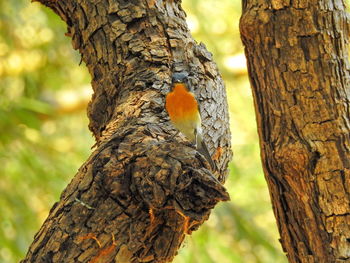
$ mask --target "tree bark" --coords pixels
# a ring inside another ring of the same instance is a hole
[[[96,149],[61,195],[60,201],[53,206],[48,217],[35,237],[23,262],[168,262],[173,259],[186,234],[196,229],[209,217],[210,211],[218,201],[225,201],[230,198],[222,184],[227,174],[227,166],[231,156],[227,105],[224,85],[212,57],[203,44],[197,45],[192,38],[185,22],[185,14],[178,1],[125,0],[39,0],[54,11],[67,23],[68,30],[67,35],[72,38],[73,47],[79,51],[92,77],[93,96],[88,108],[89,126],[96,139]],[[164,108],[165,95],[169,92],[172,72],[185,70],[190,73],[190,80],[200,104],[205,140],[218,167],[218,171],[210,172],[208,163],[182,135],[171,138],[175,131]]]
[[[240,28],[242,40],[244,44],[250,78],[255,104],[263,167],[280,233],[282,246],[290,262],[350,262],[350,168],[349,69],[347,50],[348,44],[349,25],[343,1],[326,0],[299,1],[279,0],[244,0]]]

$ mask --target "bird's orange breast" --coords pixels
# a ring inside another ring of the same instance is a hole
[[[177,122],[194,118],[197,118],[198,108],[198,104],[195,97],[192,93],[188,91],[185,85],[181,83],[176,83],[172,92],[168,93],[166,100],[166,110],[167,110],[171,120],[174,122]]]

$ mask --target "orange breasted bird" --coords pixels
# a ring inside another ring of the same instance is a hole
[[[171,121],[175,127],[189,139],[196,147],[199,152],[206,158],[210,165],[213,170],[216,170],[216,166],[213,161],[205,144],[202,137],[201,118],[198,103],[196,99],[194,94],[189,90],[188,85],[188,74],[185,72],[178,73],[174,73],[172,79],[172,91],[167,94],[166,98],[166,102],[165,106],[168,113]]]

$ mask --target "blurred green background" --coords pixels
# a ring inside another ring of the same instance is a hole
[[[9,0],[0,2],[0,183],[0,262],[7,263],[17,262],[23,258],[34,235],[47,216],[49,210],[67,184],[91,152],[90,148],[94,142],[87,127],[86,104],[91,95],[90,78],[84,65],[79,66],[80,58],[78,53],[72,49],[70,41],[64,34],[66,30],[64,23],[51,11],[37,3],[32,3],[28,0]],[[227,263],[231,262],[254,263],[287,262],[280,246],[267,188],[261,168],[253,105],[238,28],[241,0],[222,0],[219,5],[218,0],[183,0],[183,6],[187,13],[189,26],[198,42],[202,41],[214,55],[226,83],[230,110],[232,138],[234,158],[230,166],[231,173],[226,185],[230,193],[232,201],[218,205],[208,221],[199,230],[187,238],[175,261],[177,263]]]

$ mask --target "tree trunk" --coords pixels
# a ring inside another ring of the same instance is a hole
[[[245,47],[249,73],[255,104],[262,159],[265,176],[269,186],[272,202],[280,233],[282,246],[290,262],[350,262],[350,170],[349,69],[347,52],[349,28],[343,1],[322,0],[316,1],[243,0],[243,12],[240,23],[241,36]]]
[[[88,108],[89,126],[96,139],[96,149],[61,195],[60,201],[53,206],[48,217],[37,234],[23,262],[168,262],[173,259],[186,234],[198,228],[209,216],[210,211],[217,202],[228,200],[228,195],[222,184],[227,174],[227,166],[231,156],[227,103],[223,83],[211,55],[202,44],[197,45],[191,37],[185,22],[185,14],[178,1],[124,0],[103,0],[99,1],[85,0],[40,0],[41,3],[51,8],[67,23],[68,29],[67,35],[72,37],[73,47],[79,51],[92,77],[93,96]],[[165,95],[170,91],[171,76],[174,71],[187,71],[200,104],[205,140],[219,170],[211,173],[208,163],[182,135],[171,138],[175,131],[164,108]]]

